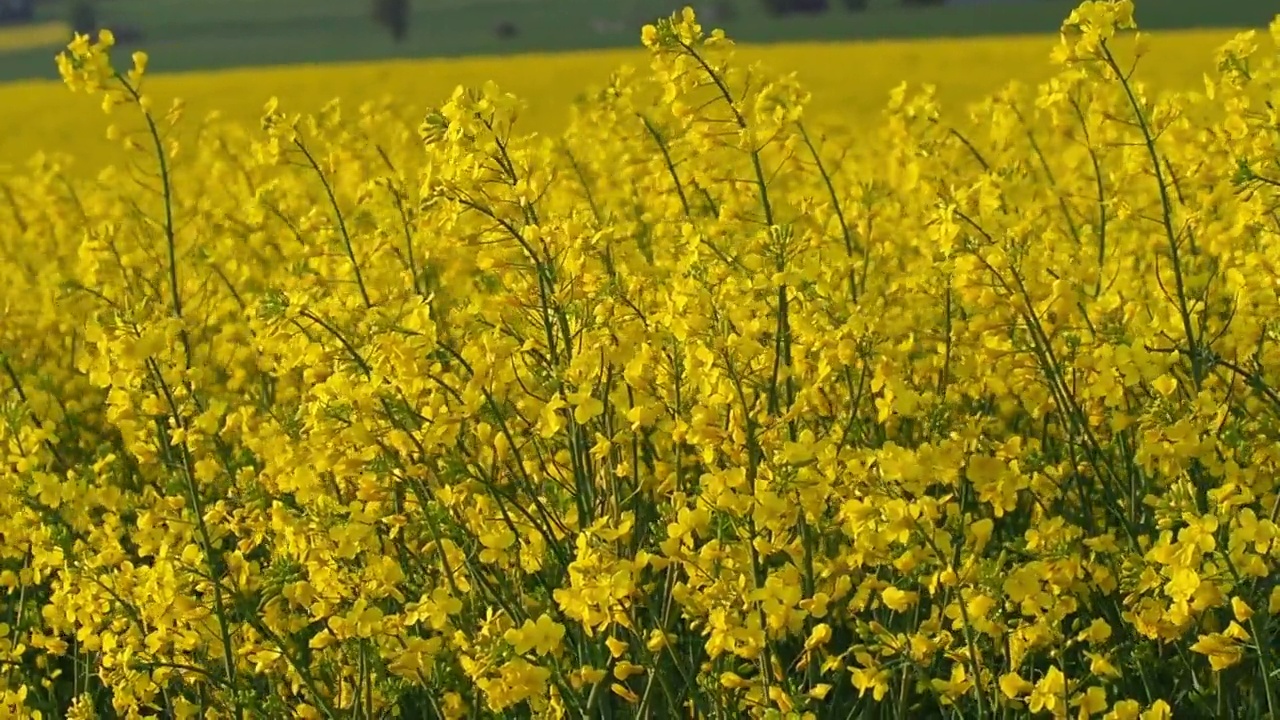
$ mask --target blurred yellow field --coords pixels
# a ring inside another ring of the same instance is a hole
[[[554,131],[564,127],[569,103],[590,84],[601,82],[619,65],[646,63],[640,49],[572,53],[257,69],[157,76],[149,81],[149,90],[161,105],[176,96],[184,98],[194,119],[215,108],[233,119],[255,124],[265,99],[277,94],[284,105],[300,111],[313,110],[337,95],[350,106],[388,94],[422,107],[442,101],[458,84],[477,85],[489,79],[528,102],[528,109],[520,121],[525,130]],[[790,44],[742,47],[741,56],[780,71],[794,71],[813,96],[812,112],[855,127],[877,117],[891,88],[902,82],[937,84],[944,107],[957,109],[998,89],[1009,80],[1041,81],[1052,72],[1047,57],[1057,38],[1042,36],[836,44]],[[59,82],[25,82],[0,86],[0,166],[19,164],[37,150],[71,152],[82,166],[96,167],[121,155],[101,134],[105,121],[91,99],[69,95]],[[1161,33],[1152,37],[1150,56],[1145,59],[1139,76],[1157,87],[1197,87],[1210,67],[1212,52],[1235,31],[1216,30]]]
[[[67,40],[71,34],[71,29],[63,22],[46,22],[34,24],[9,27],[0,27],[0,53],[25,50],[48,46],[55,46]]]

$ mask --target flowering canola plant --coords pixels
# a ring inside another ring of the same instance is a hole
[[[960,122],[944,121],[932,88],[896,90],[874,137],[806,120],[807,95],[794,78],[738,61],[722,32],[705,33],[689,10],[644,29],[649,71],[623,69],[577,104],[569,130],[554,138],[519,131],[520,102],[491,85],[462,89],[422,114],[389,102],[299,115],[269,102],[258,130],[207,120],[188,144],[175,141],[183,105],[157,108],[146,93],[146,55],[117,71],[108,35],[75,38],[58,63],[69,86],[95,95],[116,120],[107,134],[137,151],[135,163],[88,182],[68,180],[54,161],[37,162],[0,197],[0,389],[4,389],[0,444],[0,715],[27,717],[908,717],[1267,717],[1278,711],[1280,316],[1280,22],[1225,44],[1199,93],[1150,93],[1113,40],[1133,27],[1131,2],[1084,2],[1064,24],[1052,79],[1036,87],[1009,85]]]

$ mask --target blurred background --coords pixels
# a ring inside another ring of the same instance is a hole
[[[153,70],[174,71],[285,64],[401,58],[447,57],[636,46],[641,25],[690,3],[707,26],[723,27],[740,42],[924,38],[1054,32],[1077,0],[690,0],[681,3],[668,0],[0,0],[0,81],[55,77],[52,58],[74,30],[89,32],[110,27],[124,49],[143,45],[154,59]],[[1138,20],[1143,29],[1263,27],[1280,11],[1278,0],[1138,0]]]

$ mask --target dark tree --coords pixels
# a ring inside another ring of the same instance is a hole
[[[407,36],[410,17],[409,6],[409,0],[373,0],[373,12],[375,21],[388,30],[395,42],[402,42]]]
[[[34,21],[35,0],[0,0],[0,24],[12,24],[28,23]]]
[[[766,12],[775,16],[782,16],[798,14],[814,14],[824,12],[829,9],[829,0],[764,0]]]
[[[713,0],[697,8],[699,19],[705,18],[705,21],[711,23],[725,23],[734,21],[737,17],[738,13],[738,9],[736,4],[730,0]]]
[[[495,25],[494,29],[494,33],[496,37],[502,40],[508,40],[517,36],[519,32],[517,26],[509,20],[502,20]]]
[[[70,3],[68,22],[74,32],[87,35],[95,33],[98,29],[98,22],[96,2],[92,0],[74,0]]]

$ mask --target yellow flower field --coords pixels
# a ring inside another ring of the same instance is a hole
[[[1280,706],[1280,282],[1280,22],[1177,65],[1198,92],[1159,92],[1149,55],[1132,70],[1132,2],[1084,2],[1067,21],[1040,83],[1010,83],[967,111],[947,111],[933,91],[894,86],[877,121],[826,117],[797,77],[748,63],[719,32],[705,33],[690,10],[645,28],[643,63],[616,72],[570,107],[562,132],[525,133],[521,101],[492,82],[382,103],[337,101],[307,113],[304,97],[270,99],[252,124],[203,120],[153,89],[145,54],[112,59],[112,37],[77,38],[57,62],[67,84],[111,116],[76,126],[130,148],[132,163],[86,178],[45,157],[0,185],[0,717],[351,718],[1089,718],[1276,717]]]
[[[67,24],[60,22],[45,22],[40,23],[12,26],[0,27],[0,53],[31,49],[57,44],[65,41],[71,34],[71,29]]]
[[[149,89],[162,105],[174,97],[183,97],[195,119],[215,110],[238,122],[256,123],[263,101],[274,95],[292,107],[314,109],[337,96],[353,104],[390,94],[417,108],[447,94],[458,84],[475,85],[490,79],[529,102],[520,124],[527,130],[559,133],[568,121],[566,108],[588,85],[600,83],[619,65],[644,62],[643,51],[596,51],[500,58],[474,58],[255,69],[156,76]],[[1052,71],[1045,58],[1055,39],[1031,36],[934,41],[892,41],[869,43],[748,46],[741,49],[743,62],[760,61],[780,70],[795,70],[814,97],[811,112],[862,128],[877,120],[891,89],[901,82],[937,84],[941,102],[956,110],[991,93],[1013,78],[1033,83],[1046,79]],[[44,82],[0,84],[0,167],[19,165],[38,150],[73,153],[79,165],[94,169],[122,158],[117,146],[104,140],[92,98],[68,98],[61,84]],[[1153,38],[1143,75],[1157,88],[1200,88],[1205,58],[1235,33],[1221,30],[1167,32]],[[29,123],[30,116],[43,118],[41,123]]]

